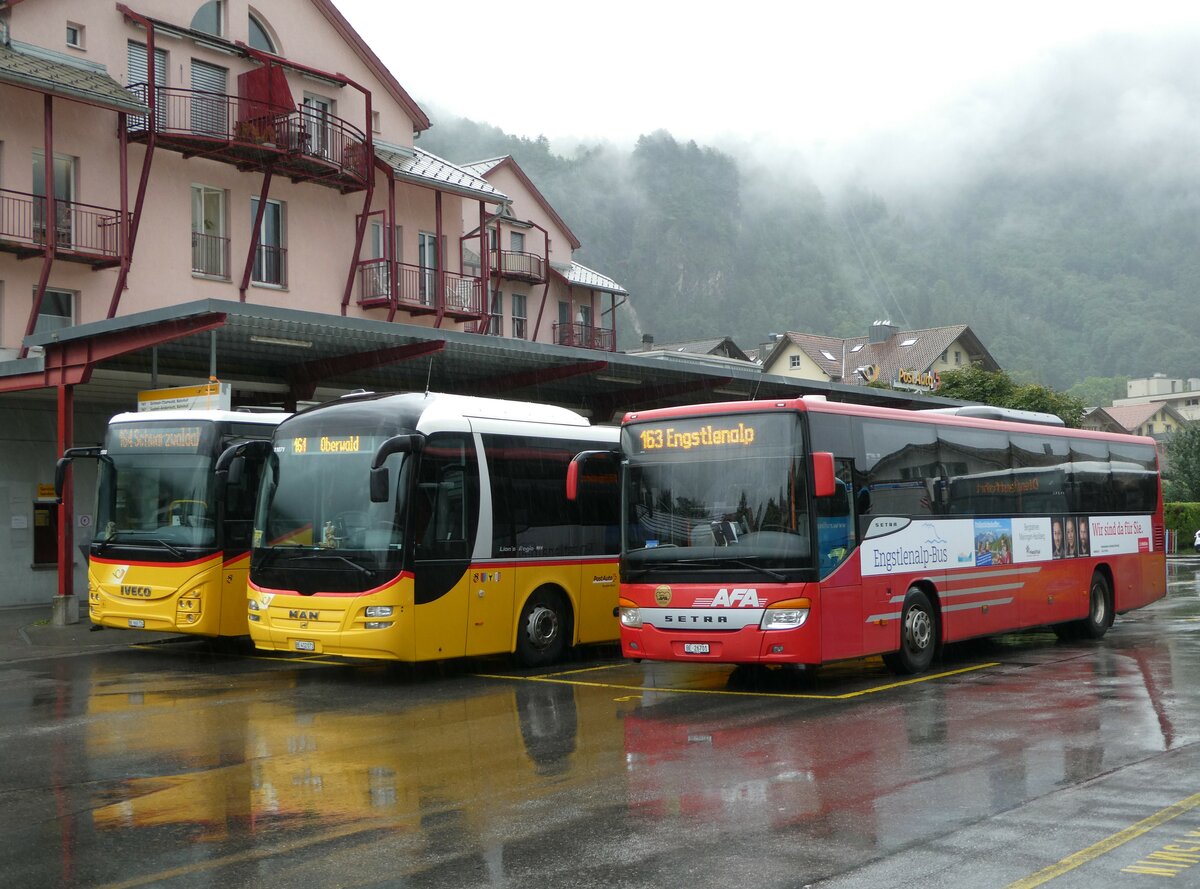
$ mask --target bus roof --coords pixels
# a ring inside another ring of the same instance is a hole
[[[306,414],[344,404],[374,402],[381,405],[401,407],[420,416],[422,422],[436,421],[442,418],[479,418],[585,427],[592,426],[587,418],[566,408],[536,403],[443,393],[414,393],[395,394],[357,393],[307,409]]]
[[[938,411],[908,410],[847,402],[831,402],[820,396],[802,396],[796,398],[712,403],[680,406],[626,413],[621,424],[698,416],[783,410],[788,411],[837,414],[984,429],[997,429],[1033,435],[1113,441],[1134,441],[1155,446],[1157,442],[1151,437],[1054,426],[1043,423],[1025,422],[1015,419],[999,419]]]

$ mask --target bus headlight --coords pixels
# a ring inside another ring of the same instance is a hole
[[[806,623],[811,609],[811,601],[807,599],[795,599],[775,603],[766,609],[759,625],[762,630],[782,630],[799,628]]]
[[[365,610],[365,617],[370,618],[391,617],[393,614],[393,606],[385,606],[377,605],[375,606],[368,606]]]
[[[621,605],[619,608],[619,617],[621,625],[630,628],[641,628],[643,624],[639,607],[631,605]]]
[[[261,610],[260,606],[257,600],[252,598],[248,600],[248,610],[252,612],[257,612]]]

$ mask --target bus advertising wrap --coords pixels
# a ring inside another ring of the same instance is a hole
[[[1151,552],[1152,548],[1151,516],[1130,516],[1072,517],[1065,516],[912,521],[879,518],[872,523],[872,530],[891,524],[903,525],[899,530],[866,539],[860,549],[861,571],[864,576],[918,572],[925,573],[960,568],[1028,563],[1080,557]]]

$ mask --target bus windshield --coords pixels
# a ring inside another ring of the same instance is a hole
[[[158,423],[116,424],[110,429],[104,458],[100,461],[96,543],[101,544],[140,544],[199,547],[216,545],[216,506],[213,494],[211,427],[201,424]]]
[[[627,469],[624,475],[623,575],[668,568],[691,572],[711,567],[725,574],[740,569],[780,580],[795,578],[794,571],[813,569],[805,461],[799,417],[790,413],[754,413],[628,423],[623,430]]]
[[[339,565],[365,581],[367,573],[399,570],[404,546],[404,520],[410,461],[408,455],[396,454],[387,460],[391,480],[387,502],[372,503],[367,490],[373,454],[389,434],[372,435],[342,432],[336,435],[314,434],[285,434],[274,437],[274,453],[269,457],[255,519],[254,544],[256,568],[284,567],[276,558],[298,550],[309,554],[306,564],[319,570],[319,561]],[[312,553],[325,553],[329,559],[313,561]]]

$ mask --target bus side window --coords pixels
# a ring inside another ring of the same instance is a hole
[[[421,559],[465,559],[471,556],[477,523],[478,479],[473,440],[454,434],[436,434],[430,437],[422,455],[414,509],[414,538],[417,543],[417,557]]]

